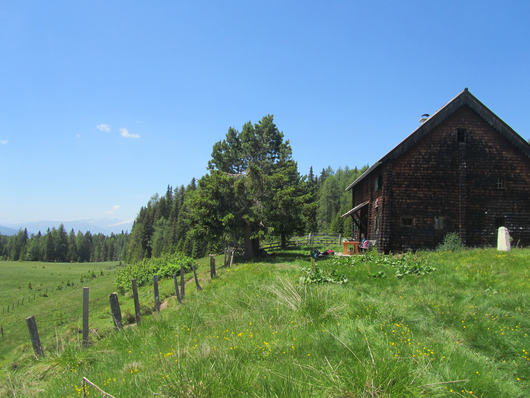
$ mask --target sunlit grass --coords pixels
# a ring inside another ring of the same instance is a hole
[[[459,396],[524,397],[530,386],[530,320],[527,315],[529,306],[528,249],[501,254],[494,250],[472,250],[456,253],[419,253],[436,271],[423,275],[406,275],[400,279],[395,276],[396,268],[379,260],[338,262],[328,259],[318,262],[319,266],[346,274],[349,280],[347,285],[299,285],[300,267],[309,265],[308,253],[304,251],[270,257],[261,262],[241,263],[230,269],[219,269],[219,278],[210,281],[205,272],[201,275],[204,290],[197,294],[193,284],[188,285],[184,305],[170,298],[169,307],[160,314],[144,318],[141,325],[108,334],[85,350],[72,344],[57,354],[52,352],[32,365],[9,371],[10,383],[2,390],[7,397],[14,391],[25,396],[62,397],[78,396],[83,375],[113,396],[207,397],[212,396],[367,396]],[[172,280],[164,288],[170,294]],[[373,277],[383,270],[386,277]],[[126,307],[132,300],[123,298]]]

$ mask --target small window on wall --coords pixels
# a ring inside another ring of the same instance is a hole
[[[375,230],[376,232],[380,230],[380,226],[381,216],[376,216],[375,219]]]
[[[444,228],[444,217],[434,217],[434,226],[436,230],[440,230]]]
[[[461,129],[457,129],[457,142],[460,143],[465,143],[466,141],[466,129],[462,129],[461,127]]]
[[[376,179],[375,180],[375,191],[378,191],[382,189],[383,182],[383,178],[382,175],[378,175]]]
[[[495,220],[495,228],[497,229],[501,227],[505,227],[506,219],[505,217],[496,217]]]
[[[504,177],[498,177],[497,179],[496,188],[499,189],[505,189],[505,181]]]
[[[401,217],[401,226],[404,227],[408,227],[413,228],[415,223],[413,217]]]

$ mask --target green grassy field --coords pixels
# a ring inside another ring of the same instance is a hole
[[[26,350],[29,342],[29,333],[27,329],[25,319],[30,316],[35,316],[40,333],[45,341],[48,336],[56,334],[56,327],[62,332],[69,325],[77,325],[79,318],[82,314],[82,289],[85,285],[90,288],[91,295],[90,300],[94,313],[100,313],[101,309],[108,305],[108,300],[102,300],[101,297],[107,297],[113,290],[114,273],[118,268],[118,262],[96,263],[50,263],[28,262],[0,262],[0,307],[2,311],[1,323],[4,331],[4,336],[0,350],[0,366],[12,360],[13,350],[18,347],[22,350]],[[27,286],[31,283],[31,289]]]
[[[203,265],[201,277],[204,290],[197,293],[189,284],[185,304],[179,305],[173,297],[161,314],[142,318],[142,324],[119,332],[107,331],[101,341],[93,337],[91,346],[83,350],[76,344],[64,344],[57,349],[53,340],[47,343],[45,356],[36,360],[29,347],[20,351],[16,367],[9,363],[0,379],[1,396],[73,397],[82,395],[82,378],[86,377],[102,389],[116,397],[242,396],[317,397],[405,397],[443,396],[526,397],[530,388],[529,250],[514,250],[507,254],[493,250],[469,250],[455,253],[423,253],[405,258],[370,256],[338,260],[331,258],[316,262],[327,276],[333,271],[348,277],[348,284],[299,284],[302,267],[310,267],[307,251],[284,252],[259,262],[242,263],[230,269],[220,269],[218,278],[210,281]],[[164,296],[171,294],[172,281],[163,281]],[[141,294],[148,300],[153,288],[144,287]],[[130,297],[123,297],[124,307],[130,306]]]
[[[93,272],[96,276],[100,276],[101,271],[115,270],[118,262],[98,263],[56,263],[0,261],[0,268],[2,277],[0,281],[0,307],[4,307],[25,297],[27,301],[28,296],[48,291],[49,292],[63,282],[64,286],[67,282],[72,282],[79,283],[82,276],[87,275]],[[32,283],[32,290],[28,289],[28,283]]]

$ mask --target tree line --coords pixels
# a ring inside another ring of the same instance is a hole
[[[133,224],[125,261],[134,263],[146,258],[157,257],[165,253],[180,252],[195,259],[210,253],[220,253],[225,246],[235,246],[241,248],[249,258],[257,255],[262,240],[278,240],[284,245],[289,237],[314,232],[337,232],[349,237],[351,233],[351,219],[339,217],[351,208],[351,192],[345,192],[346,187],[365,171],[367,167],[350,169],[346,166],[335,171],[330,167],[322,170],[319,175],[315,175],[311,166],[308,175],[301,175],[293,158],[290,144],[274,123],[273,116],[267,115],[255,124],[248,122],[240,130],[230,127],[224,139],[214,144],[211,158],[207,166],[208,173],[198,180],[194,178],[188,186],[175,188],[168,186],[164,196],[155,194],[139,212]]]
[[[198,180],[193,178],[189,185],[174,188],[168,185],[165,195],[153,194],[146,206],[142,206],[133,224],[131,233],[107,236],[100,234],[65,232],[64,226],[28,237],[27,230],[21,230],[14,236],[0,235],[0,258],[7,260],[78,262],[123,260],[130,264],[146,259],[177,252],[198,259],[209,253],[219,253],[228,246],[241,248],[249,258],[259,254],[260,241],[279,240],[284,247],[289,237],[316,232],[336,232],[348,237],[351,233],[351,219],[339,217],[351,208],[351,192],[345,192],[346,187],[363,173],[369,166],[359,168],[340,167],[335,171],[329,166],[316,175],[311,167],[307,175],[299,174],[297,162],[293,159],[290,143],[276,125],[270,114],[254,124],[247,122],[240,130],[230,127],[225,137],[213,145],[211,158],[207,165],[208,173]]]
[[[15,261],[74,262],[92,262],[119,261],[125,259],[129,237],[128,233],[105,235],[100,233],[93,235],[88,231],[84,234],[79,230],[76,235],[73,229],[67,233],[62,223],[58,228],[48,229],[45,234],[38,233],[28,236],[27,229],[20,229],[18,233],[12,236],[0,235],[0,259]]]

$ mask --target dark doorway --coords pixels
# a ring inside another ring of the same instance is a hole
[[[369,206],[364,206],[359,210],[360,218],[360,233],[364,235],[367,240],[369,238],[368,233],[368,210]]]

